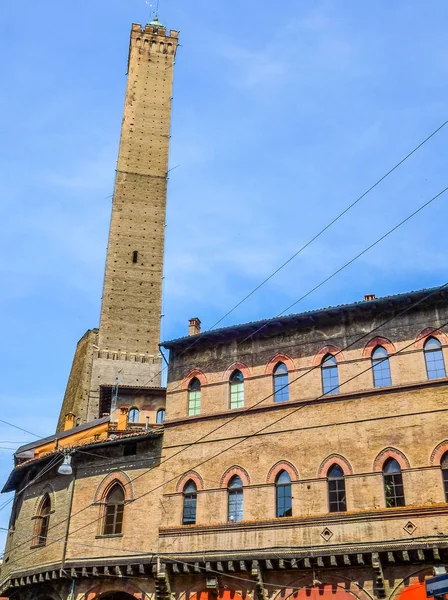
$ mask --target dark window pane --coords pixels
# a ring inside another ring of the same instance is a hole
[[[388,386],[392,384],[391,380],[390,367],[387,351],[382,347],[377,347],[372,354],[372,365],[373,369],[374,383],[375,387],[379,387]]]
[[[330,355],[326,356],[322,363],[322,382],[323,390],[324,394],[334,394],[339,393],[338,369],[336,360],[334,356]]]
[[[232,522],[241,521],[243,518],[243,490],[228,490],[228,520]]]
[[[292,492],[290,484],[282,484],[276,486],[276,504],[277,508],[276,515],[278,517],[284,517],[292,515]]]
[[[346,503],[346,497],[345,482],[342,469],[339,465],[333,465],[328,473],[328,486],[329,508],[329,512],[344,512],[347,510]]]
[[[278,374],[274,375],[274,402],[281,402],[288,401],[289,399],[288,373],[284,374]]]
[[[134,407],[135,408],[131,408],[128,413],[128,421],[131,423],[137,423],[139,420],[139,409]]]
[[[427,340],[424,346],[424,352],[428,379],[434,379],[446,377],[446,373],[442,349],[440,342],[435,338],[432,337]]]
[[[386,502],[386,507],[398,507],[405,506],[404,490],[401,472],[397,474],[384,475],[384,482]]]
[[[183,517],[182,524],[196,524],[196,516],[197,498],[196,494],[189,494],[184,496]]]

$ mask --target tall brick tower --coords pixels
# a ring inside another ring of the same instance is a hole
[[[170,124],[174,61],[178,42],[178,31],[168,31],[156,19],[143,28],[137,24],[132,24],[128,65],[128,77],[114,192],[107,254],[99,331],[92,330],[79,342],[62,408],[58,428],[62,427],[63,416],[69,412],[74,413],[79,421],[84,422],[100,416],[100,392],[102,386],[113,386],[118,378],[120,386],[161,386],[161,360],[159,352],[165,222]]]

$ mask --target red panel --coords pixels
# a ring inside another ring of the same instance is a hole
[[[301,589],[291,597],[297,600],[355,600],[356,596],[342,588],[330,585],[322,585]]]
[[[418,582],[411,585],[404,589],[398,598],[398,600],[427,600],[425,584]]]

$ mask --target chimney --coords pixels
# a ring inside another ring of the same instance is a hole
[[[197,318],[191,318],[189,321],[189,325],[188,336],[192,336],[200,334],[201,330],[201,321]]]
[[[64,431],[65,431],[72,429],[75,425],[75,415],[72,413],[68,413],[65,415],[64,424]]]
[[[364,301],[368,301],[375,300],[376,298],[375,294],[365,294],[364,297]]]
[[[119,413],[118,419],[117,430],[119,430],[123,431],[127,429],[128,421],[128,413],[129,409],[127,407],[123,407],[121,408],[120,409],[120,415]]]

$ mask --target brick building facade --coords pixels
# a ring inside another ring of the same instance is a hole
[[[16,491],[0,580],[0,594],[22,600],[199,600],[354,599],[424,600],[423,581],[434,565],[448,562],[448,438],[446,430],[448,403],[448,299],[443,287],[361,302],[200,333],[200,321],[192,318],[188,337],[162,343],[169,354],[168,389],[160,388],[158,352],[170,97],[177,32],[168,33],[157,21],[145,27],[132,27],[127,95],[107,261],[100,329],[88,331],[78,345],[56,434],[20,448],[4,491]],[[58,473],[63,459],[68,475]]]

